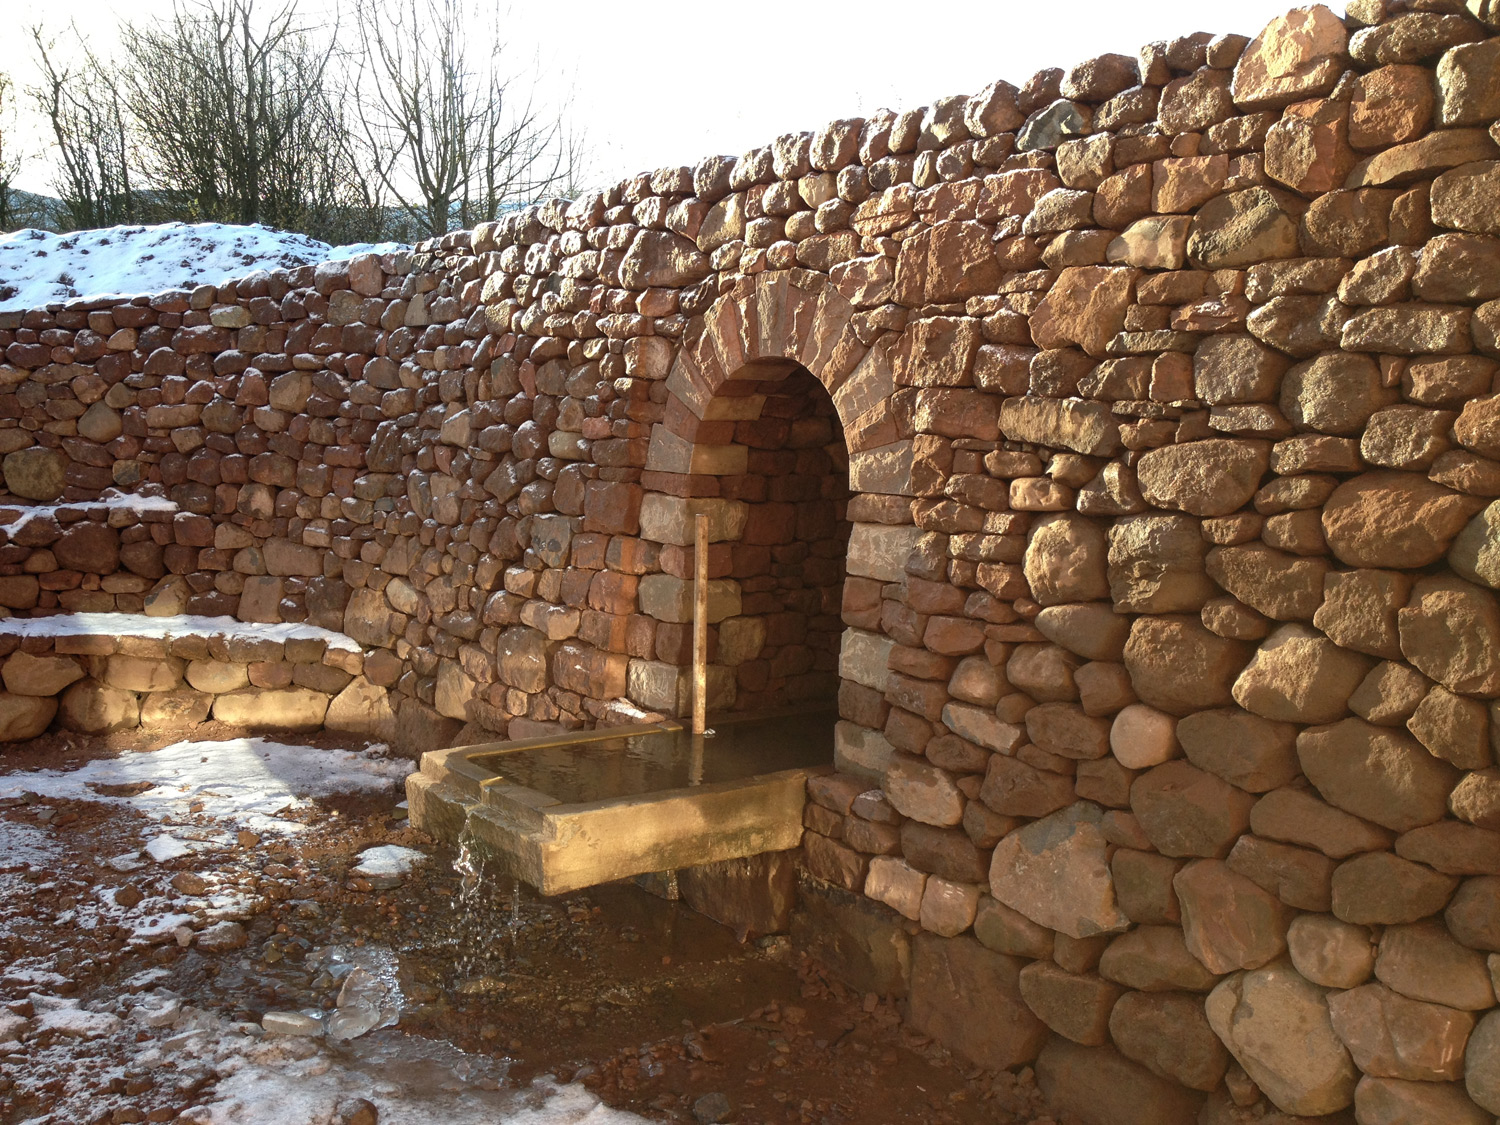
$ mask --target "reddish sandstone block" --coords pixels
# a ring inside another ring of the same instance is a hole
[[[1354,154],[1349,143],[1348,107],[1346,103],[1327,101],[1309,101],[1287,107],[1280,121],[1270,129],[1266,140],[1265,171],[1273,178],[1306,195],[1320,194],[1341,186],[1354,162]]]
[[[862,890],[867,872],[869,859],[852,849],[816,833],[808,832],[803,837],[804,863],[809,874],[816,878],[856,892]]]
[[[1368,151],[1413,141],[1424,133],[1431,122],[1434,104],[1432,72],[1423,66],[1396,63],[1365,73],[1356,80],[1350,105],[1349,142],[1356,149]]]
[[[628,614],[636,608],[636,596],[639,577],[602,569],[594,574],[589,587],[587,602],[590,608],[614,615]]]
[[[626,686],[626,675],[629,659],[625,654],[604,652],[585,644],[571,642],[563,645],[553,654],[552,663],[553,680],[560,687],[594,699],[614,699],[624,694]]]

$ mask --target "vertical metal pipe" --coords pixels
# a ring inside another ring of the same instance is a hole
[[[700,513],[695,516],[695,571],[693,627],[693,734],[701,736],[706,730],[706,686],[708,607],[708,520],[706,515]]]

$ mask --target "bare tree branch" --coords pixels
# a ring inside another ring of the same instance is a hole
[[[61,199],[64,223],[75,228],[98,227],[138,220],[138,202],[131,179],[130,129],[120,92],[110,71],[99,63],[74,27],[82,59],[73,69],[63,69],[56,60],[52,43],[37,26],[31,31],[43,82],[29,91],[49,120],[60,163],[54,186]]]
[[[13,83],[7,75],[0,73],[0,230],[9,230],[16,225],[17,210],[13,201],[13,182],[21,168],[21,154],[15,139],[14,123],[16,116],[15,112]]]
[[[268,224],[338,241],[382,238],[385,212],[378,191],[362,168],[349,138],[346,91],[337,73],[336,33],[302,24],[295,0],[286,0],[268,13],[253,0],[204,0],[190,6],[181,2],[168,20],[151,24],[127,24],[122,35],[125,59],[121,82],[124,100],[139,133],[139,162],[157,197],[185,219]]]
[[[360,134],[370,165],[382,184],[424,234],[432,235],[494,219],[503,211],[573,183],[581,149],[563,130],[561,119],[545,117],[530,99],[511,95],[515,77],[508,72],[497,27],[472,0],[360,0],[356,10],[362,66],[359,87]]]

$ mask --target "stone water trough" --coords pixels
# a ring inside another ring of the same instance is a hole
[[[676,721],[568,733],[519,741],[479,744],[429,752],[407,783],[411,820],[415,826],[454,845],[466,833],[506,873],[551,896],[615,880],[794,849],[800,845],[807,778],[832,770],[835,709],[821,707],[715,719],[711,734],[698,738]]]

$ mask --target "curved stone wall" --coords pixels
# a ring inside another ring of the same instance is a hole
[[[254,276],[220,288],[0,316],[6,487],[30,504],[159,486],[177,512],[100,520],[74,509],[33,515],[0,549],[0,603],[17,610],[189,611],[322,624],[359,642],[362,697],[516,736],[684,709],[691,515],[711,516],[715,704],[757,706],[838,691],[840,772],[811,786],[804,859],[810,875],[879,903],[912,931],[911,1016],[981,1064],[1034,1064],[1053,1102],[1089,1123],[1276,1120],[1265,1113],[1376,1123],[1485,1122],[1500,1111],[1500,776],[1494,750],[1500,682],[1500,238],[1500,20],[1489,2],[1355,0],[1345,18],[1315,6],[1272,21],[1258,37],[1192,35],[899,114],[881,113],[534,208],[403,256]]]

